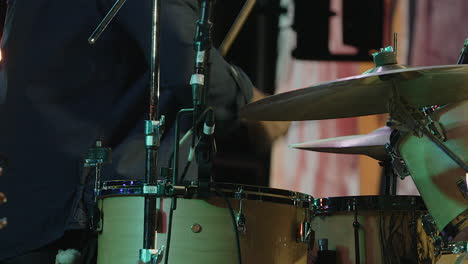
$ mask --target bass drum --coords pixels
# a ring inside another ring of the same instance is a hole
[[[360,263],[386,264],[390,263],[394,264],[435,263],[434,247],[432,242],[423,230],[421,217],[428,212],[419,196],[353,196],[349,197],[336,197],[315,199],[316,211],[312,220],[312,228],[315,232],[316,246],[319,240],[328,239],[328,250],[336,251],[336,264],[356,264],[356,257],[355,250],[356,246],[355,227],[358,226],[358,242]],[[314,263],[332,263],[330,259],[322,260],[315,246],[313,253]]]
[[[177,199],[177,208],[173,211],[172,230],[168,263],[175,264],[198,263],[202,264],[219,263],[238,263],[237,245],[235,231],[238,232],[243,263],[289,263],[306,264],[309,241],[303,232],[310,215],[313,199],[310,195],[284,190],[261,187],[232,184],[216,184],[213,189],[213,195],[205,199]],[[141,183],[129,181],[112,181],[104,183],[100,193],[98,205],[102,213],[101,226],[98,238],[98,264],[127,264],[138,263],[139,250],[143,243],[144,200]],[[167,251],[168,217],[170,213],[171,198],[157,198],[158,217],[156,249],[163,249],[162,258],[167,257]],[[234,222],[227,204],[228,200],[236,217],[237,230],[234,229]]]
[[[448,235],[448,238],[455,236],[468,225],[468,221],[465,221],[467,215],[468,203],[466,188],[466,172],[460,167],[445,154],[432,142],[428,138],[424,136],[420,138],[412,135],[407,135],[400,139],[397,143],[399,155],[403,158],[409,173],[412,177],[430,213],[434,219],[439,230],[458,230]],[[458,103],[447,105],[436,110],[432,115],[432,119],[439,122],[447,139],[444,143],[465,162],[468,161],[468,101],[466,100]]]

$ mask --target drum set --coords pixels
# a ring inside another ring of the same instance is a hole
[[[468,156],[468,68],[466,58],[468,39],[457,65],[412,68],[396,63],[396,44],[373,54],[376,67],[362,74],[268,97],[248,105],[241,110],[241,116],[249,120],[277,121],[318,120],[390,113],[387,126],[367,135],[361,135],[295,144],[291,147],[312,151],[367,155],[374,158],[387,168],[386,195],[314,198],[310,195],[286,190],[255,186],[210,182],[207,176],[184,186],[177,181],[178,173],[155,182],[153,162],[149,163],[145,181],[100,181],[100,169],[105,160],[105,150],[98,141],[90,153],[86,165],[96,167],[96,212],[93,226],[98,233],[98,264],[161,263],[292,263],[297,264],[322,263],[468,263],[468,192],[467,188]],[[211,34],[204,31],[196,40],[197,53],[192,86],[197,92],[193,111],[202,118],[206,113],[202,78],[207,66],[205,37]],[[158,119],[158,113],[151,112],[146,128],[147,156],[151,161],[158,149],[164,118]],[[421,196],[396,196],[396,178],[412,177]],[[90,43],[94,43],[123,3],[119,1],[90,39]],[[211,4],[207,1],[202,1],[203,16],[198,23],[201,29],[209,29]],[[153,20],[152,64],[157,59],[158,19]],[[152,81],[152,100],[158,103],[157,81],[156,76]],[[159,74],[158,65],[152,65],[153,75]],[[210,169],[208,161],[204,166],[203,175]],[[155,0],[153,13],[160,9]],[[177,170],[176,150],[173,170]],[[200,122],[194,120],[194,127]]]
[[[313,198],[306,194],[285,190],[236,184],[211,183],[209,195],[199,195],[199,186],[195,183],[179,187],[169,180],[160,181],[153,187],[137,181],[106,181],[98,189],[98,264],[136,263],[143,236],[145,196],[157,196],[155,210],[157,218],[154,228],[156,234],[154,263],[298,263],[468,263],[468,198],[467,183],[468,135],[468,64],[413,68],[396,64],[396,53],[391,46],[374,54],[375,68],[362,74],[272,96],[247,105],[240,113],[244,117],[253,120],[312,120],[350,117],[384,113],[391,114],[386,126],[369,134],[328,139],[291,145],[297,149],[335,153],[368,155],[389,168],[386,195]],[[398,177],[402,178],[412,176],[421,196],[396,196],[395,182]],[[177,196],[176,205],[170,201]]]

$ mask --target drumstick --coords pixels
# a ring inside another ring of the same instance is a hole
[[[222,56],[225,57],[228,52],[231,46],[242,28],[246,20],[250,14],[256,2],[256,0],[247,0],[233,24],[228,32],[221,45],[220,46],[219,50]]]

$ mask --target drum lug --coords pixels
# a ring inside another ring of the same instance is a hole
[[[164,251],[164,245],[163,245],[159,248],[161,249],[158,249],[155,256],[154,263],[156,264],[161,262]]]
[[[240,200],[239,205],[239,212],[237,213],[236,220],[237,229],[239,233],[245,234],[246,232],[246,219],[244,214],[243,213],[243,200]]]
[[[443,243],[443,239],[442,238],[439,234],[439,230],[438,229],[435,221],[431,215],[430,214],[426,214],[421,217],[422,225],[423,229],[427,236],[428,236],[433,239],[434,250],[435,255],[438,256],[442,250]]]
[[[237,191],[234,194],[234,198],[240,200],[245,199],[246,197],[245,193],[244,192],[243,187],[239,187]]]
[[[162,245],[159,250],[151,249],[140,249],[140,262],[138,263],[151,264],[156,264],[161,262],[164,251],[164,245]]]
[[[246,232],[246,220],[244,215],[241,211],[237,214],[236,219],[237,228],[238,232],[245,234]]]
[[[422,219],[422,226],[424,230],[427,235],[433,238],[435,237],[438,231],[436,224],[433,218],[430,214],[425,214],[427,215],[423,215],[421,219]]]
[[[311,224],[312,223],[304,221],[306,222],[301,222],[298,228],[296,240],[297,243],[302,243],[307,244],[309,245],[309,249],[313,248],[313,244],[315,240],[315,233],[311,226]]]
[[[244,214],[243,213],[243,199],[247,198],[244,192],[243,187],[239,187],[237,191],[234,194],[234,198],[239,200],[239,210],[236,216],[236,224],[238,232],[245,234],[246,232],[246,219]]]

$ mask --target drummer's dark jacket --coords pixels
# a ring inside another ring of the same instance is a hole
[[[151,1],[128,0],[112,24],[94,45],[89,45],[87,39],[112,4],[114,0],[88,1],[54,0],[10,0],[2,43],[4,57],[0,85],[0,153],[8,159],[8,165],[0,180],[0,190],[8,196],[8,203],[0,207],[0,217],[8,216],[8,227],[0,231],[0,260],[39,248],[61,237],[66,229],[83,228],[86,221],[83,212],[83,194],[92,195],[91,188],[85,188],[86,182],[82,172],[83,158],[96,139],[103,138],[106,145],[112,148],[112,164],[107,166],[103,179],[142,179],[144,175],[144,148],[143,121],[146,117],[148,99]],[[158,163],[166,166],[172,149],[174,120],[178,109],[192,107],[192,95],[189,83],[194,61],[193,39],[199,12],[197,1],[187,0],[162,0],[160,52],[161,77],[160,112],[167,117]],[[211,50],[212,71],[208,103],[215,107],[218,134],[227,134],[230,126],[236,123],[238,109],[251,99],[252,85],[244,73],[224,61],[217,51]]]

